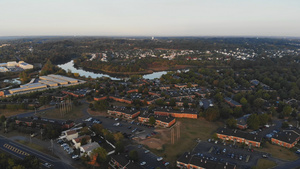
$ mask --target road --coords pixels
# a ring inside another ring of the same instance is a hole
[[[47,163],[46,162],[50,164],[56,169],[73,169],[73,167],[65,163],[60,160],[53,157],[49,156],[45,154],[32,149],[28,147],[15,142],[2,136],[0,136],[0,149],[21,159],[23,159],[28,155],[33,155],[40,159],[43,163]]]
[[[300,158],[298,158],[298,160],[290,162],[285,163],[277,166],[273,168],[276,169],[295,169],[300,167]]]
[[[23,118],[27,117],[31,117],[35,115],[35,111],[31,112],[29,112],[21,114],[10,116],[9,117],[13,118],[14,117]],[[36,114],[37,113],[53,109],[56,107],[54,106],[51,107],[39,110],[36,110]]]

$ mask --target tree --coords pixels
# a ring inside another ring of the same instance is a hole
[[[289,124],[287,122],[283,122],[281,127],[284,129],[289,127]]]
[[[247,124],[250,129],[257,130],[259,127],[259,122],[260,124],[259,119],[259,118],[257,114],[252,114],[248,117],[247,122]]]
[[[120,153],[124,152],[124,145],[122,141],[118,141],[116,144],[116,148],[115,151],[116,153]]]
[[[269,117],[265,112],[264,114],[260,114],[259,117],[259,122],[261,126],[265,125],[265,123],[266,125],[269,119]]]
[[[129,156],[130,160],[137,161],[138,161],[138,158],[139,160],[138,154],[136,150],[133,150],[129,152]]]
[[[154,117],[152,115],[149,119],[149,123],[152,125],[154,125],[156,121]]]
[[[220,116],[220,114],[218,108],[214,107],[210,108],[208,108],[205,112],[205,119],[209,121],[213,121],[217,120]]]
[[[244,97],[243,96],[240,100],[240,103],[244,106],[248,103],[246,98]]]
[[[243,115],[243,111],[241,107],[235,107],[233,111],[233,115],[236,117],[241,117]]]
[[[226,120],[226,123],[229,128],[236,128],[237,124],[237,120],[233,118],[228,118],[230,119]]]
[[[93,124],[91,129],[98,135],[100,135],[102,133],[103,127],[101,124]]]
[[[94,149],[91,154],[93,156],[97,156],[97,161],[98,163],[102,163],[106,161],[107,159],[107,152],[104,148],[100,147],[99,147],[95,149]]]
[[[290,105],[286,105],[285,107],[284,105],[283,112],[284,117],[287,117],[291,114],[292,110],[291,106]]]
[[[263,104],[263,100],[260,98],[258,98],[254,100],[253,105],[255,107],[258,109],[260,109],[261,108]]]
[[[121,141],[124,137],[122,133],[118,132],[118,133],[113,134],[114,140],[117,142]]]

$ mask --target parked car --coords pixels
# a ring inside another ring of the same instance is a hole
[[[79,155],[74,155],[73,154],[72,159],[79,159]]]
[[[147,163],[144,161],[139,164],[142,166],[146,164]]]
[[[157,161],[159,161],[163,160],[163,157],[159,157],[158,156]]]
[[[145,153],[149,153],[151,151],[149,150],[145,150]]]

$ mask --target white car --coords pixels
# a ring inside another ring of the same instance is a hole
[[[147,163],[144,161],[139,164],[142,166],[146,164]]]
[[[159,157],[158,156],[157,161],[159,161],[163,160],[163,157]]]
[[[92,117],[85,119],[85,121],[90,122],[92,119]]]
[[[51,168],[52,165],[48,163],[44,163],[44,166],[48,168]]]
[[[150,151],[151,150],[146,150],[145,153],[149,153]]]

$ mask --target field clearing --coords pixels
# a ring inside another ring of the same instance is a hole
[[[187,151],[191,151],[197,144],[196,139],[205,140],[212,137],[216,130],[224,124],[220,122],[209,122],[203,119],[177,119],[177,121],[180,125],[180,137],[177,141],[175,135],[175,143],[171,145],[170,138],[171,136],[170,129],[160,129],[156,130],[161,134],[152,139],[148,139],[140,143],[147,145],[155,154],[164,157],[168,161],[176,161],[178,157]],[[158,145],[157,139],[161,139],[160,140],[161,145]],[[158,147],[151,146],[151,144],[156,145]],[[175,128],[175,133],[177,133],[176,130]]]
[[[257,163],[256,168],[261,169],[268,169],[276,166],[276,163],[272,161],[265,159],[259,159]]]
[[[35,110],[14,110],[0,109],[0,113],[1,117],[3,115],[6,117],[12,116],[25,113],[32,112]]]
[[[291,151],[286,148],[282,147],[278,145],[274,145],[267,142],[264,147],[264,148],[258,150],[260,151],[267,152],[265,153],[270,153],[273,157],[285,160],[292,161],[297,160],[298,158],[298,157],[295,153]]]

